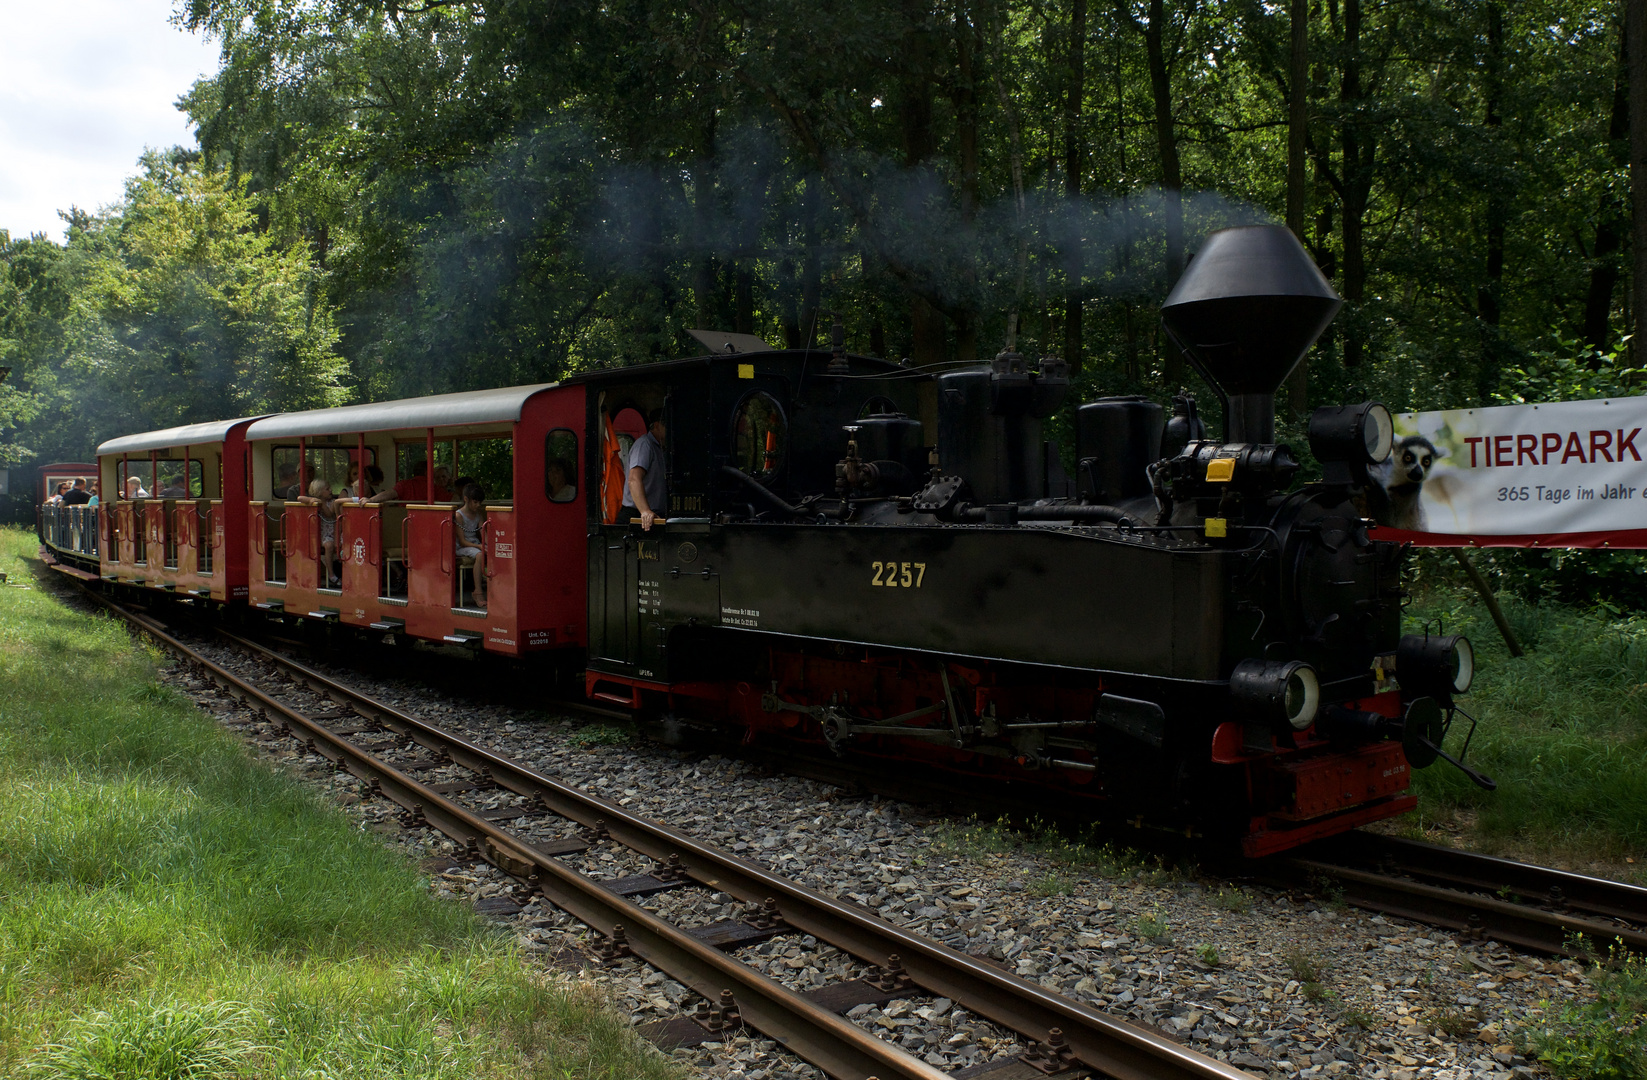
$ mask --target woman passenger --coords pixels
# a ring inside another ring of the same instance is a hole
[[[308,495],[298,497],[298,502],[319,506],[318,515],[320,522],[320,538],[322,542],[324,583],[321,587],[336,588],[341,586],[340,575],[334,580],[334,566],[336,550],[336,526],[338,506],[328,483],[323,479],[316,478],[310,485]]]
[[[456,554],[460,557],[472,558],[474,562],[475,602],[477,607],[483,608],[487,606],[486,589],[484,537],[487,520],[483,503],[484,491],[478,484],[471,483],[462,489],[463,505],[455,511],[454,516],[457,531]]]

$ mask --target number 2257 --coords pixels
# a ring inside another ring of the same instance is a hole
[[[906,562],[899,563],[875,561],[871,564],[874,571],[872,586],[921,588],[927,564]]]

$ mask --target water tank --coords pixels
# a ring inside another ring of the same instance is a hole
[[[1091,502],[1111,503],[1150,495],[1151,489],[1145,469],[1159,458],[1165,413],[1160,405],[1141,396],[1131,395],[1104,398],[1082,406],[1077,413],[1077,457],[1079,462],[1078,489],[1081,496]]]
[[[992,375],[988,369],[948,373],[938,378],[938,441],[940,468],[945,474],[960,475],[968,481],[974,502],[999,503],[1043,498],[1046,490],[1040,420],[1021,412],[997,416],[992,393]]]

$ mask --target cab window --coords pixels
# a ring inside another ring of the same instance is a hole
[[[769,479],[779,472],[786,447],[787,423],[782,410],[775,398],[763,391],[755,391],[745,396],[734,412],[733,453],[735,467],[758,479]]]

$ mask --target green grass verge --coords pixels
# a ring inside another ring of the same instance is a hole
[[[0,1075],[39,1078],[446,1077],[662,1078],[680,1075],[674,1066],[644,1046],[593,990],[533,971],[498,932],[458,905],[434,899],[405,858],[387,849],[298,781],[257,763],[240,743],[156,680],[160,656],[134,644],[121,623],[66,607],[44,589],[0,588]],[[0,566],[13,584],[33,582],[33,536],[10,528],[0,532]]]
[[[1529,604],[1507,595],[1499,599],[1526,655],[1514,659],[1477,596],[1460,590],[1431,588],[1409,612],[1408,633],[1426,624],[1468,634],[1477,651],[1478,673],[1473,691],[1460,702],[1480,723],[1469,749],[1468,762],[1499,782],[1497,792],[1484,792],[1443,761],[1414,774],[1422,822],[1446,821],[1465,810],[1471,819],[1470,839],[1486,847],[1555,857],[1596,858],[1617,861],[1647,854],[1647,682],[1647,616],[1582,611],[1554,603]],[[1468,724],[1460,720],[1446,746],[1456,754]]]

